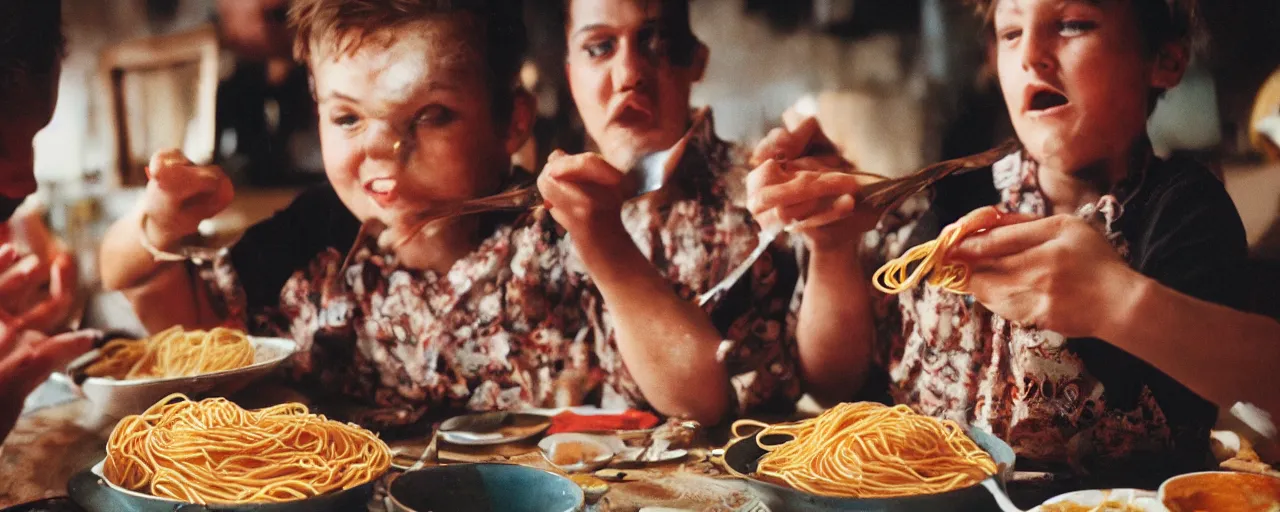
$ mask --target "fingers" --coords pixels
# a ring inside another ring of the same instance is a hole
[[[616,186],[622,182],[625,174],[611,166],[601,157],[593,153],[585,153],[577,155],[568,155],[562,153],[548,159],[548,164],[544,169],[542,175],[554,179],[582,183],[593,183],[608,186]]]
[[[0,247],[0,272],[7,270],[9,268],[21,258],[17,248],[10,244],[2,244]]]
[[[774,208],[827,198],[833,198],[847,194],[851,195],[858,190],[859,186],[854,176],[835,172],[800,171],[793,174],[792,178],[782,183],[762,187],[752,194],[748,202],[748,208],[754,213],[760,213]]]
[[[42,286],[45,282],[45,266],[37,255],[32,254],[22,258],[8,267],[0,271],[0,297],[9,298],[18,297],[37,287]]]
[[[856,204],[854,197],[850,194],[844,194],[834,199],[819,212],[801,219],[790,219],[783,217],[784,221],[790,223],[794,221],[793,229],[803,231],[822,227],[848,218],[853,215]]]
[[[75,279],[76,267],[70,255],[62,254],[56,257],[50,269],[50,293],[48,298],[30,309],[12,322],[15,329],[30,329],[43,332],[51,332],[58,329],[61,323],[66,319],[74,304],[75,296]]]
[[[966,261],[971,261],[1000,258],[1019,254],[1046,243],[1058,236],[1068,218],[1054,217],[1033,220],[1022,216],[1014,216],[1006,215],[985,232],[969,235],[948,253],[948,257]]]
[[[26,396],[46,379],[49,374],[64,367],[78,356],[92,349],[94,343],[102,334],[97,331],[79,331],[52,337],[46,337],[32,331],[27,331],[19,334],[16,348],[5,357],[0,365],[6,371],[10,386],[17,386],[18,396]]]
[[[753,166],[757,166],[770,159],[784,159],[789,160],[811,155],[829,155],[838,153],[836,147],[825,134],[816,118],[810,117],[802,121],[792,129],[781,127],[773,129],[757,144],[752,153],[749,164]]]

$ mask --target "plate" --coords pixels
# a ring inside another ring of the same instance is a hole
[[[188,377],[125,380],[91,377],[77,386],[69,376],[77,369],[89,364],[98,356],[99,350],[95,349],[73,361],[64,372],[55,373],[52,378],[69,386],[98,407],[101,413],[115,417],[121,417],[142,412],[170,394],[183,393],[194,399],[211,396],[227,396],[236,392],[258,379],[267,375],[297,350],[297,344],[291,340],[280,338],[252,337],[248,338],[255,350],[254,364],[245,367]]]
[[[877,512],[969,512],[979,510],[999,510],[990,493],[980,484],[943,493],[892,498],[844,498],[820,496],[797,490],[752,477],[759,459],[767,453],[756,444],[757,433],[731,441],[725,449],[723,461],[729,472],[745,479],[751,491],[773,512],[817,512],[840,511]],[[988,478],[1001,487],[1011,473],[1015,460],[1013,450],[1005,443],[987,432],[969,427],[967,434],[993,458],[1001,472]],[[766,444],[784,443],[791,436],[780,434],[766,435]]]
[[[498,426],[488,427],[469,431],[464,425],[478,419],[485,423],[484,419],[496,413],[481,413],[452,418],[442,423],[438,432],[440,439],[452,444],[466,446],[481,446],[503,444],[524,440],[539,435],[551,426],[551,421],[549,417],[528,413],[500,413],[506,416]]]
[[[1167,511],[1160,503],[1155,492],[1133,489],[1107,489],[1105,490],[1084,490],[1063,494],[1047,500],[1041,505],[1028,512],[1087,512],[1109,500],[1115,502],[1131,504],[1129,509],[1103,509],[1098,512],[1161,512]],[[1071,503],[1079,505],[1078,509],[1067,508],[1066,510],[1056,509],[1048,505]]]

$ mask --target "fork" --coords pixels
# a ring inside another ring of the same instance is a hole
[[[883,213],[896,206],[904,200],[924,190],[945,177],[991,166],[1019,147],[1017,140],[1010,140],[992,149],[975,155],[935,163],[912,174],[896,178],[888,178],[876,174],[853,170],[854,175],[874,177],[880,180],[859,188],[855,193],[855,210],[870,213]],[[792,226],[772,228],[760,231],[757,247],[718,283],[697,298],[697,304],[701,307],[716,299],[737,283],[781,233]],[[721,351],[733,348],[722,346]]]

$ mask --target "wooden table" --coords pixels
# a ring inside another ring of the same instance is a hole
[[[71,396],[63,390],[47,385],[32,399],[35,403],[19,421],[0,450],[0,508],[66,494],[66,485],[71,476],[105,457],[105,445],[116,420],[97,416],[91,403]],[[647,507],[669,507],[678,509],[732,512],[762,510],[742,481],[729,478],[709,459],[709,449],[693,449],[690,456],[679,462],[627,471],[629,478],[624,482],[610,482],[610,489],[604,498],[588,507],[590,511],[640,511]],[[499,461],[538,467],[554,471],[536,450],[535,441],[508,445],[489,451],[474,448],[441,446],[441,458],[445,461]],[[378,511],[385,510],[380,499],[369,510]]]

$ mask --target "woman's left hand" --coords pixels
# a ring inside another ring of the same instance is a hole
[[[957,223],[971,231],[986,229],[990,231],[971,234],[948,253],[948,258],[968,263],[970,280],[967,289],[977,300],[992,311],[1009,320],[1056,332],[1069,337],[1092,337],[1103,331],[1108,321],[1123,321],[1109,317],[1114,311],[1124,311],[1122,302],[1131,296],[1137,273],[1131,270],[1101,233],[1081,218],[1069,215],[1038,218],[1016,214],[993,214],[993,208],[973,212]]]
[[[9,222],[20,225],[0,224],[0,317],[17,327],[43,332],[55,332],[63,328],[74,306],[77,283],[77,269],[75,261],[64,245],[54,238],[38,215],[31,213],[13,217]],[[26,250],[19,250],[13,238],[15,228],[22,230],[25,236]]]
[[[621,207],[627,196],[626,190],[629,186],[624,174],[609,164],[599,155],[592,153],[569,155],[557,150],[550,157],[538,179],[537,185],[551,214],[557,222],[573,235],[576,244],[588,244],[594,246],[630,239],[621,222]]]

